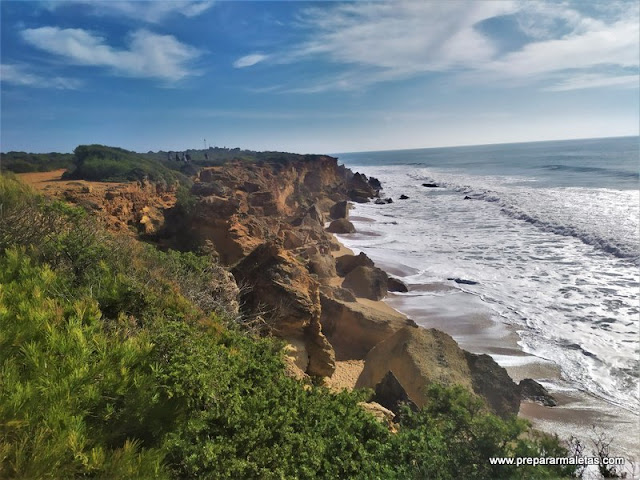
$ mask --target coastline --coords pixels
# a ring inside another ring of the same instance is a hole
[[[516,326],[499,323],[492,318],[492,314],[477,296],[451,285],[441,283],[434,284],[410,285],[408,294],[389,293],[385,298],[376,302],[368,301],[370,306],[384,312],[393,311],[413,320],[422,328],[435,328],[451,335],[462,348],[475,354],[489,354],[509,375],[516,383],[525,378],[531,378],[543,384],[555,398],[558,404],[552,408],[528,401],[522,401],[518,416],[530,422],[533,428],[549,434],[556,434],[564,441],[574,436],[584,442],[588,450],[597,432],[603,432],[612,439],[610,456],[623,456],[626,460],[626,468],[630,475],[637,474],[633,471],[640,445],[637,432],[640,428],[640,418],[629,411],[586,392],[575,389],[569,382],[563,380],[560,367],[554,363],[524,351],[519,343],[519,336]],[[358,235],[369,237],[374,234],[375,219],[354,215],[349,218],[356,227],[356,234],[333,234],[341,247],[334,257],[346,254],[370,253],[356,246]],[[364,367],[364,360],[336,361],[335,377],[326,383],[333,390],[353,389],[358,376]],[[411,267],[392,263],[387,260],[372,256],[376,266],[393,276],[401,279],[412,274]],[[415,295],[418,291],[439,293],[430,297],[428,305],[423,304],[424,297]],[[361,232],[363,226],[370,231]]]

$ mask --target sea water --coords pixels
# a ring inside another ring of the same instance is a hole
[[[349,247],[364,251],[373,259],[394,267],[411,289],[406,298],[426,308],[434,302],[446,303],[446,296],[462,291],[472,295],[489,310],[493,321],[515,327],[522,350],[558,365],[564,385],[585,391],[638,414],[639,408],[638,392],[640,363],[639,326],[640,259],[639,252],[639,137],[615,138],[338,154],[339,160],[351,169],[379,179],[383,185],[382,196],[394,199],[389,205],[358,204],[350,214],[362,220],[353,222],[363,234],[341,237]],[[469,280],[476,284],[458,284],[450,278]],[[427,285],[447,285],[447,289],[423,288]],[[423,183],[437,183],[437,188],[424,187]],[[493,355],[499,363],[506,359]],[[410,198],[400,201],[402,193]]]

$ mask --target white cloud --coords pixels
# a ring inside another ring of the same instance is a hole
[[[259,54],[251,54],[242,57],[236,60],[232,65],[236,68],[243,68],[252,66],[267,59],[268,57],[267,55]]]
[[[302,25],[311,32],[312,38],[292,51],[289,58],[293,60],[322,54],[336,63],[374,67],[382,69],[401,71],[406,74],[475,65],[492,58],[496,50],[491,41],[473,28],[478,22],[515,11],[515,5],[512,1],[486,2],[419,2],[406,0],[397,2],[363,3],[344,4],[333,8],[315,8],[306,10],[300,20]]]
[[[52,1],[47,4],[50,9],[55,9],[63,7],[67,5],[86,5],[91,13],[95,15],[114,15],[123,16],[151,23],[157,23],[161,22],[174,14],[178,14],[189,18],[197,16],[209,9],[215,3],[212,1],[198,1],[176,0],[167,1],[147,0],[137,0],[132,1],[122,0],[107,0],[103,1],[87,0],[74,0],[70,1]]]
[[[585,32],[567,35],[561,38],[530,43],[519,51],[510,53],[486,66],[486,70],[492,70],[511,77],[525,77],[572,69],[587,69],[593,67],[605,65],[613,65],[621,67],[638,67],[640,56],[640,45],[638,41],[640,31],[637,19],[619,21],[609,25],[598,25],[594,28]]]
[[[589,5],[586,11],[582,2],[496,1],[445,1],[401,0],[396,2],[356,2],[303,9],[295,26],[305,31],[307,39],[285,50],[270,53],[260,60],[277,64],[305,61],[328,61],[331,65],[324,75],[284,87],[280,91],[314,93],[332,90],[357,90],[368,85],[418,76],[431,72],[449,73],[452,79],[473,81],[477,84],[508,86],[531,84],[548,85],[550,80],[567,89],[571,85],[577,85],[576,75],[594,74],[608,68],[614,71],[637,68],[640,56],[637,2],[616,2],[605,6]],[[510,37],[503,38],[500,49],[496,41],[502,36],[515,34],[494,25],[490,31],[478,26],[481,22],[503,16],[515,24],[529,41],[516,51],[503,50],[505,45],[513,44]],[[612,87],[628,85],[621,80],[601,80],[597,82]],[[245,67],[255,64],[252,54],[237,60]],[[605,76],[612,78],[617,75],[606,71]]]
[[[32,29],[26,29],[21,32],[23,39],[33,46],[52,54],[58,55],[77,65],[108,67],[116,73],[123,76],[156,78],[174,82],[196,73],[188,69],[189,62],[199,56],[200,52],[196,49],[180,42],[172,35],[160,35],[144,30],[135,31],[129,36],[129,49],[118,49],[108,45],[103,37],[82,29],[61,29],[57,27],[43,27]]]
[[[20,86],[25,86],[39,88],[68,89],[78,89],[83,84],[80,80],[58,76],[54,77],[48,77],[32,73],[29,68],[23,65],[15,64],[2,64],[0,67],[0,81]]]
[[[605,87],[617,86],[623,88],[638,88],[640,85],[640,75],[616,75],[584,74],[564,79],[560,82],[545,89],[548,91],[564,91],[581,89]]]

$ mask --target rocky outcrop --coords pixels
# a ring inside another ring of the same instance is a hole
[[[384,271],[376,267],[361,266],[357,266],[348,273],[345,277],[342,286],[352,291],[356,297],[360,297],[375,300],[380,300],[386,295],[387,291],[388,276]]]
[[[450,336],[438,330],[406,327],[400,330],[370,350],[365,359],[365,367],[357,382],[357,387],[374,388],[381,381],[388,371],[392,371],[413,402],[421,408],[426,402],[426,389],[429,384],[435,382],[446,385],[460,385],[484,398],[489,408],[494,412],[504,417],[517,414],[519,405],[518,389],[502,368],[486,355],[474,355],[462,350]]]
[[[557,401],[555,399],[547,390],[547,389],[533,379],[528,378],[520,381],[518,385],[520,393],[521,400],[534,402],[546,406],[552,407],[557,405]]]
[[[407,196],[408,195],[402,194],[401,194],[399,198],[401,200],[405,200],[411,198]]]
[[[273,243],[266,243],[259,246],[231,270],[238,284],[248,286],[241,295],[244,314],[252,315],[261,314],[265,319],[273,334],[287,341],[297,347],[298,364],[304,366],[307,359],[306,372],[311,375],[330,376],[336,367],[333,350],[327,340],[321,332],[319,286],[299,261],[287,251]]]
[[[317,276],[317,277],[321,283],[325,280],[333,278],[337,275],[335,267],[335,263],[330,255],[322,255],[319,253],[315,253],[309,257],[307,267],[310,273]]]
[[[388,277],[387,290],[390,292],[397,292],[404,293],[408,292],[408,287],[400,280],[396,278],[392,277]]]
[[[374,267],[374,263],[364,252],[360,252],[357,256],[349,254],[341,256],[336,258],[336,270],[339,276],[344,276],[346,275],[358,266]]]
[[[322,309],[321,318],[322,330],[336,351],[336,357],[340,360],[363,359],[372,348],[392,335],[397,331],[407,326],[416,325],[400,313],[392,311],[386,312],[358,302],[351,302],[337,299],[323,293],[320,297]]]
[[[364,203],[368,202],[370,198],[376,197],[378,195],[378,191],[370,185],[369,181],[365,175],[356,172],[348,181],[348,195],[351,200],[358,203]]]
[[[497,364],[488,354],[478,355],[464,351],[472,376],[472,384],[474,392],[484,398],[492,411],[502,416],[518,415],[520,403],[520,392],[517,386],[510,377],[505,369]]]
[[[342,218],[343,219],[333,220],[327,228],[327,232],[341,234],[353,233],[356,231],[354,226],[348,219]]]
[[[372,400],[387,408],[397,415],[399,414],[403,406],[408,406],[412,411],[417,411],[418,407],[409,397],[406,391],[392,371],[388,371],[381,381],[375,387],[375,393]]]
[[[350,204],[346,201],[342,201],[336,203],[330,208],[329,213],[330,218],[335,220],[340,219],[347,219],[348,221],[349,215]]]

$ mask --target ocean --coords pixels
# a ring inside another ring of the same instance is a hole
[[[637,415],[639,409],[640,333],[639,328],[640,256],[639,137],[614,138],[337,154],[339,161],[352,169],[380,179],[384,189],[380,196],[394,199],[389,205],[357,204],[350,214],[358,233],[339,237],[349,248],[366,253],[378,264],[410,286],[409,293],[393,295],[388,302],[425,326],[435,326],[451,333],[465,349],[483,351],[473,340],[474,322],[488,322],[497,333],[495,345],[483,349],[506,367],[533,360],[555,366],[560,373],[554,377],[540,373],[537,379],[553,391],[583,391]],[[520,358],[508,349],[505,331],[515,332],[518,348],[528,356]],[[438,187],[424,187],[424,183],[434,183]]]

